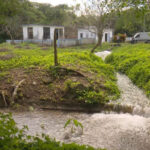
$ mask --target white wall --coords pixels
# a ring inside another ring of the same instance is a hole
[[[98,40],[98,35],[97,37],[96,32],[95,34],[93,30],[93,32],[89,32],[91,31],[87,29],[78,29],[78,39],[81,39],[80,34],[82,33],[83,34],[83,38],[89,38]],[[108,36],[107,41],[107,42],[111,42],[111,41],[113,37],[113,30],[111,29],[104,29],[103,34],[102,42],[105,42],[105,34],[107,34],[107,38]],[[87,34],[88,36],[89,37],[86,36]]]
[[[54,33],[55,29],[63,29],[63,39],[64,37],[64,27],[55,26],[51,26],[50,29],[50,37],[53,41],[54,39]]]
[[[91,44],[95,44],[96,40],[95,42],[95,39],[94,39],[88,38],[90,39],[59,39],[57,43],[57,46],[60,47],[64,47],[75,46],[80,45]]]
[[[96,34],[93,32],[95,31],[91,32],[87,29],[78,29],[78,39],[81,39],[80,34],[82,33],[83,34],[83,38],[88,38],[95,39],[96,38]]]
[[[104,29],[103,34],[102,42],[106,42],[105,39],[105,34],[107,34],[107,38],[108,36],[107,41],[107,42],[111,42],[111,41],[113,37],[113,30],[111,29]]]
[[[25,40],[29,40],[28,37],[28,27],[32,27],[33,29],[33,40],[43,40],[43,27],[50,27],[50,39],[53,40],[54,38],[54,31],[56,28],[59,29],[63,29],[63,36],[64,34],[64,27],[54,26],[49,26],[35,25],[24,25],[23,28],[23,39]]]
[[[30,25],[26,26],[27,25],[23,26],[23,38],[24,40],[28,40],[28,27],[32,27],[33,29],[33,39],[38,40],[42,40],[43,36],[43,27],[42,26],[34,25]]]
[[[23,40],[27,40],[28,39],[27,28],[26,26],[23,26]]]

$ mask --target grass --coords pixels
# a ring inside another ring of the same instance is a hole
[[[102,59],[94,55],[89,53],[89,50],[92,45],[89,45],[89,47],[87,46],[66,48],[58,49],[58,53],[59,63],[63,66],[81,73],[85,76],[89,83],[88,87],[84,85],[83,89],[80,87],[80,83],[73,83],[76,81],[70,81],[69,89],[71,89],[67,92],[74,92],[71,94],[75,94],[77,99],[86,103],[90,104],[105,103],[109,101],[110,100],[114,100],[118,98],[120,94],[116,84],[116,80],[114,68],[110,65],[109,64],[105,64]],[[0,45],[0,49],[8,49],[9,51],[4,52],[0,52],[0,56],[4,57],[8,55],[13,54],[13,58],[5,60],[0,60],[0,72],[1,70],[0,77],[2,78],[9,73],[9,71],[13,69],[20,68],[28,69],[38,67],[46,70],[50,70],[50,72],[52,72],[51,68],[53,65],[54,59],[53,52],[53,48],[51,47],[41,47],[37,45],[33,44],[32,44],[22,43],[24,44],[16,45],[2,44]],[[104,48],[109,45],[105,45],[98,50],[101,50]],[[66,80],[63,84],[67,85]]]
[[[132,45],[130,44],[126,44],[123,46],[115,49],[111,55],[106,58],[106,62],[112,65],[120,72],[125,74],[139,87],[143,89],[146,93],[149,98],[150,96],[150,44],[139,43],[139,44]]]

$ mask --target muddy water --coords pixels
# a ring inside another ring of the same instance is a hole
[[[128,106],[132,107],[133,109],[133,113],[134,115],[138,115],[148,117],[150,117],[150,99],[147,98],[143,91],[133,84],[131,80],[125,75],[118,73],[116,74],[117,78],[117,83],[119,90],[120,88],[121,94],[121,98],[116,101],[111,103],[115,104],[119,104],[125,107]],[[102,51],[104,52],[99,52],[95,54],[100,57],[104,60],[111,52],[109,51]]]
[[[145,117],[140,115],[122,114],[118,114],[112,113],[108,114],[100,113],[90,114],[82,113],[55,111],[48,111],[36,110],[32,112],[13,113],[13,116],[19,127],[21,127],[24,125],[28,125],[29,129],[28,134],[34,135],[37,133],[45,133],[56,139],[67,143],[70,142],[75,142],[81,144],[87,144],[96,147],[106,148],[109,150],[150,150],[150,114]],[[125,76],[117,73],[118,83],[119,88],[122,92],[122,96],[116,103],[121,103],[125,105],[136,105],[136,109],[140,106],[139,110],[147,105],[145,109],[149,110],[149,105],[148,100],[142,91],[132,84],[132,82]],[[77,129],[73,135],[70,131],[70,127],[64,130],[64,125],[66,121],[71,118],[77,119],[83,124],[84,128],[82,133],[81,129]],[[111,52],[106,51],[108,52],[98,53],[99,57],[100,55],[104,59]]]
[[[80,144],[86,144],[91,145],[95,147],[99,147],[106,148],[109,150],[150,150],[150,118],[146,118],[138,116],[134,116],[127,114],[104,114],[100,113],[96,114],[74,113],[63,112],[59,111],[36,111],[32,112],[14,113],[13,115],[15,120],[20,128],[24,125],[29,125],[29,134],[35,135],[37,133],[45,133],[58,140],[65,142],[76,142]],[[70,118],[74,118],[81,122],[84,126],[83,133],[77,130],[76,134],[71,134],[70,127],[64,129],[64,123]]]

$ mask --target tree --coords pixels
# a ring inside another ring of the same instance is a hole
[[[84,12],[82,13],[87,19],[89,24],[87,25],[91,26],[95,26],[96,27],[95,31],[98,37],[98,41],[94,48],[90,51],[93,53],[97,47],[101,45],[102,41],[103,33],[104,28],[109,27],[112,25],[114,19],[112,18],[110,17],[112,13],[122,11],[124,7],[125,8],[128,9],[133,7],[139,9],[144,12],[146,8],[145,2],[147,2],[147,0],[120,0],[86,0],[86,4],[84,4]],[[112,19],[112,21],[110,20]]]
[[[124,34],[122,33],[126,33],[128,36],[132,36],[136,33],[140,31],[143,31],[143,20],[142,16],[136,14],[137,10],[136,10],[132,8],[133,9],[126,10],[120,13],[120,15],[116,17],[116,22],[114,27],[115,31],[116,34],[120,33]]]
[[[0,24],[5,24],[6,22],[6,18],[8,17],[12,17],[20,13],[21,8],[21,4],[25,2],[27,0],[0,0]]]
[[[21,26],[22,22],[21,23],[21,18],[17,16],[13,16],[13,17],[6,18],[5,20],[5,24],[3,25],[2,26],[2,31],[7,33],[7,34],[11,39],[11,43],[14,44],[14,39],[20,37],[21,37],[21,32],[22,34],[21,30]]]

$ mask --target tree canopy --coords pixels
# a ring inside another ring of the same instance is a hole
[[[37,3],[31,2],[27,0],[0,0],[0,36],[2,35],[2,31],[4,32],[3,37],[8,37],[4,35],[4,33],[8,34],[4,28],[5,27],[12,27],[13,36],[21,39],[21,35],[16,34],[16,30],[21,30],[21,24],[48,24],[55,25],[74,26],[72,25],[79,26],[85,26],[90,25],[97,26],[98,29],[103,27],[110,26],[114,28],[116,33],[126,33],[130,36],[139,31],[149,31],[150,29],[149,22],[150,24],[150,14],[149,10],[150,6],[149,0],[105,0],[100,1],[98,0],[86,0],[86,14],[80,13],[83,15],[76,15],[75,9],[64,4],[63,5],[53,6],[51,4]],[[120,14],[116,15],[120,10]],[[125,7],[127,9],[121,9]]]

